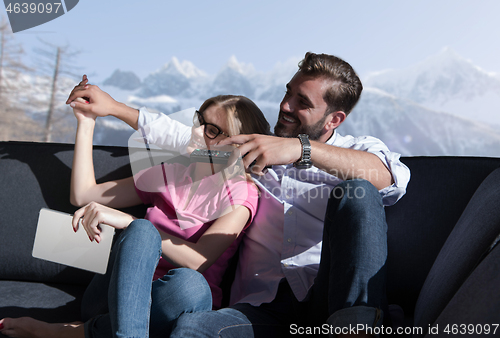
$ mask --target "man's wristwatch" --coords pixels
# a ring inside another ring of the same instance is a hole
[[[309,139],[309,135],[305,134],[300,134],[296,137],[298,137],[301,143],[302,147],[302,155],[300,159],[293,164],[295,168],[300,169],[307,169],[311,167],[312,167],[311,154],[311,145]]]

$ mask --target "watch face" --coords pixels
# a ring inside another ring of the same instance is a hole
[[[302,143],[310,144],[309,143],[309,135],[305,134],[299,134],[297,137],[300,139]]]

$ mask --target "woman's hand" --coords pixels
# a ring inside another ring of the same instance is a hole
[[[77,108],[73,108],[73,112],[79,124],[88,120],[93,121],[95,121],[97,117],[98,116],[88,111],[85,111]],[[83,98],[78,97],[74,101],[74,102],[78,102],[84,104],[89,104],[89,102]]]
[[[99,225],[104,224],[111,226],[117,229],[122,229],[127,227],[135,218],[130,215],[120,211],[100,204],[95,202],[92,202],[74,212],[72,224],[75,233],[78,229],[80,220],[91,241],[96,240],[97,244],[101,240],[100,235],[101,231]]]
[[[97,117],[97,115],[91,113],[83,110],[76,107],[74,107],[73,110],[74,114],[77,119],[78,123],[87,119],[91,119],[95,120]],[[74,94],[75,92],[82,91],[88,83],[88,79],[86,75],[83,75],[82,80],[77,86],[75,86],[70,95],[70,96]],[[76,102],[84,104],[89,104],[89,98],[85,97],[77,97],[71,102]]]

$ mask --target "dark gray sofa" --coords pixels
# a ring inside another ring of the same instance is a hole
[[[413,171],[406,195],[395,205],[386,209],[389,231],[388,283],[387,288],[389,303],[399,305],[404,311],[405,319],[397,318],[398,312],[393,313],[394,323],[422,329],[422,334],[416,332],[415,336],[423,336],[430,326],[438,325],[441,332],[447,324],[500,324],[500,246],[491,246],[500,231],[500,168],[500,158],[446,157],[406,157],[401,160]],[[92,277],[91,273],[32,258],[31,254],[39,209],[45,207],[72,213],[77,209],[69,203],[69,185],[74,145],[20,142],[0,142],[0,318],[9,317],[31,316],[45,321],[56,322],[79,320],[79,309],[82,293]],[[128,149],[121,147],[94,147],[95,171],[99,181],[130,176]],[[145,206],[124,210],[139,217],[144,215]],[[468,212],[461,216],[467,207]]]

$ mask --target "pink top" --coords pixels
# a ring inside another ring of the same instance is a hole
[[[195,167],[194,163],[187,167],[180,164],[162,164],[142,171],[134,176],[136,191],[143,202],[152,206],[148,208],[145,218],[152,222],[158,230],[191,242],[196,242],[224,210],[239,205],[247,207],[252,215],[243,230],[249,226],[257,210],[258,202],[258,192],[256,187],[244,178],[238,177],[228,180],[223,180],[222,172],[203,178],[188,204],[186,205],[187,198],[193,183],[190,174]],[[220,257],[203,273],[211,288],[214,308],[221,308],[222,292],[220,286],[223,275],[228,265],[229,260],[236,252],[242,237],[243,231],[240,235]],[[177,268],[161,257],[154,276],[155,280],[162,277],[171,269]]]

